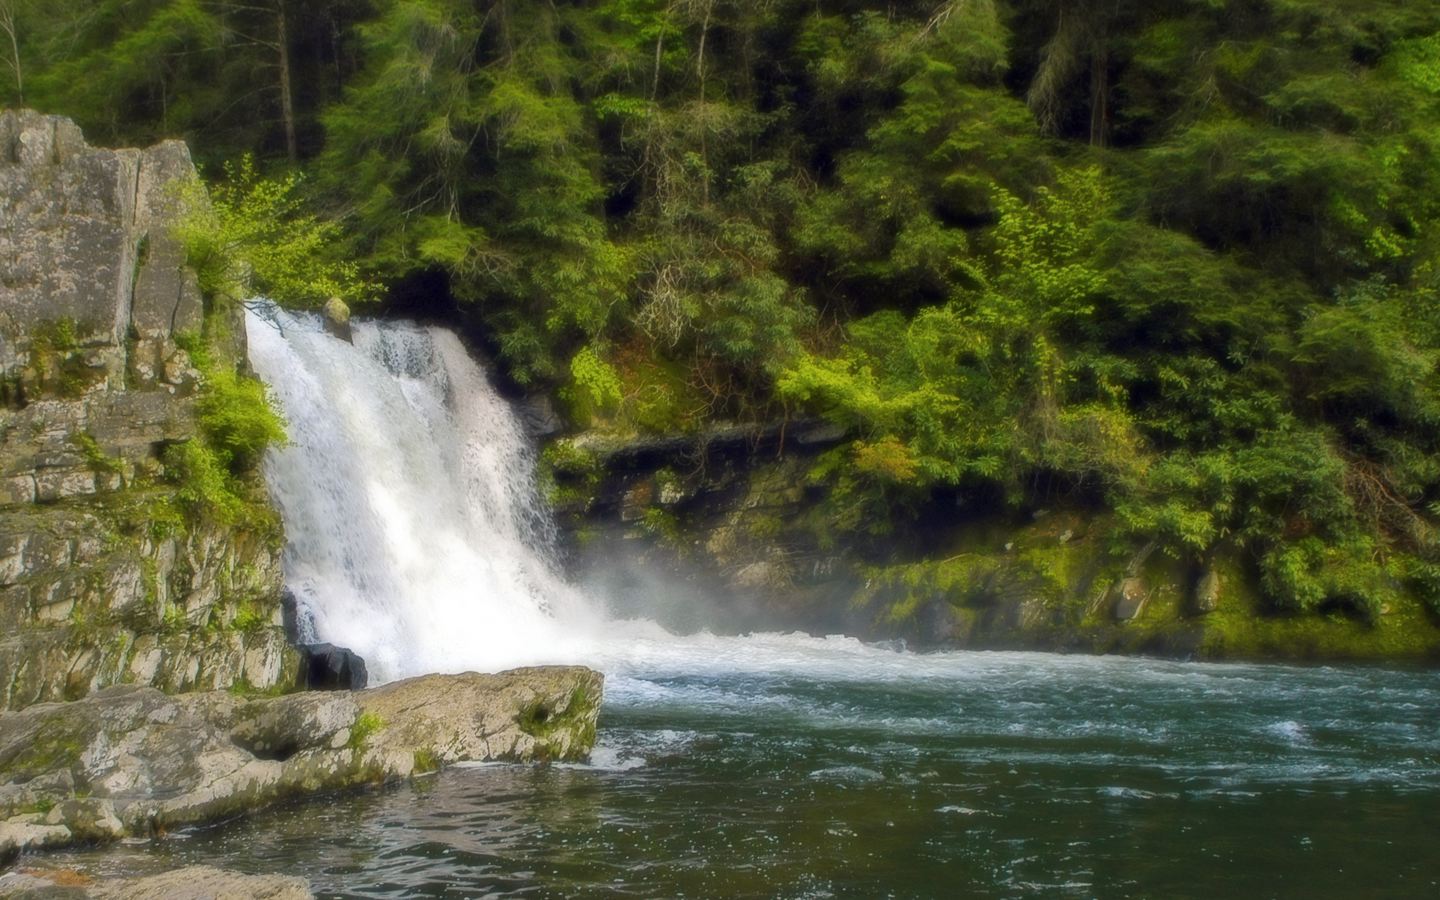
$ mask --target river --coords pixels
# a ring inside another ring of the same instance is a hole
[[[321,897],[412,897],[1420,897],[1440,894],[1440,726],[1440,672],[1183,663],[1138,659],[974,652],[920,655],[834,638],[759,636],[640,641],[600,663],[609,673],[599,743],[588,766],[463,766],[401,788],[292,805],[215,828],[66,861],[98,873],[200,863],[248,871],[305,874]]]

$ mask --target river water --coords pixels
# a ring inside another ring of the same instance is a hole
[[[222,826],[89,858],[84,865],[124,869],[196,862],[250,871],[303,873],[323,897],[582,897],[1440,897],[1440,674],[1433,672],[1208,664],[1013,653],[911,654],[841,639],[765,636],[640,641],[600,664],[609,672],[598,746],[589,765],[455,767],[412,786],[293,805]]]
[[[554,662],[589,663],[608,676],[598,744],[588,765],[458,767],[393,790],[317,800],[71,862],[98,873],[199,862],[247,871],[305,874],[322,896],[939,897],[1440,897],[1440,672],[1404,670],[1225,665],[1013,653],[916,654],[838,637],[672,635],[645,619],[620,621],[558,574],[548,516],[535,494],[533,452],[508,407],[450,332],[410,325],[359,323],[353,346],[322,335],[317,320],[273,311],[249,320],[251,359],[284,408],[292,441],[266,460],[267,482],[287,524],[286,578],[301,600],[313,636],[357,649],[380,681],[421,673]]]

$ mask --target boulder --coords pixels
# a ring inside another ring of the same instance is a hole
[[[582,667],[550,667],[498,673],[424,676],[361,692],[304,692],[276,698],[243,699],[225,691],[170,696],[147,686],[114,686],[73,702],[40,704],[0,716],[0,857],[78,842],[102,842],[220,820],[289,796],[407,778],[418,770],[461,761],[583,759],[593,745],[603,678]]]
[[[533,438],[549,438],[564,431],[565,423],[556,410],[550,396],[543,394],[534,394],[521,399],[515,406],[522,425]]]
[[[374,748],[389,752],[428,752],[440,763],[488,759],[561,760],[585,757],[594,741],[603,679],[599,673],[576,667],[541,667],[494,674],[428,675],[396,682],[354,695],[361,708],[383,725],[372,738]]]
[[[339,297],[331,297],[324,305],[322,309],[322,320],[325,331],[336,338],[348,342],[353,342],[353,334],[350,319],[350,309]]]
[[[298,687],[307,690],[360,690],[366,687],[368,680],[367,668],[363,659],[351,650],[328,643],[299,644],[300,663]]]

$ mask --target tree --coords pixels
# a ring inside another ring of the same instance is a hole
[[[15,94],[18,104],[23,106],[25,102],[23,74],[15,13],[16,0],[0,0],[0,29],[8,39],[9,63],[15,79]]]

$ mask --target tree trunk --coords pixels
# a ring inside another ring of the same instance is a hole
[[[277,35],[277,46],[279,57],[281,105],[286,144],[287,157],[292,166],[298,162],[298,151],[292,95],[290,53],[288,43],[284,0],[279,0],[276,7]]]
[[[1092,54],[1091,93],[1092,93],[1090,135],[1090,146],[1103,147],[1108,143],[1109,114],[1108,101],[1109,90],[1108,79],[1108,52],[1102,38],[1096,45]]]
[[[18,105],[24,106],[23,79],[21,61],[18,46],[18,40],[14,13],[13,0],[6,0],[0,3],[0,27],[9,36],[11,56],[11,66],[15,77]]]

